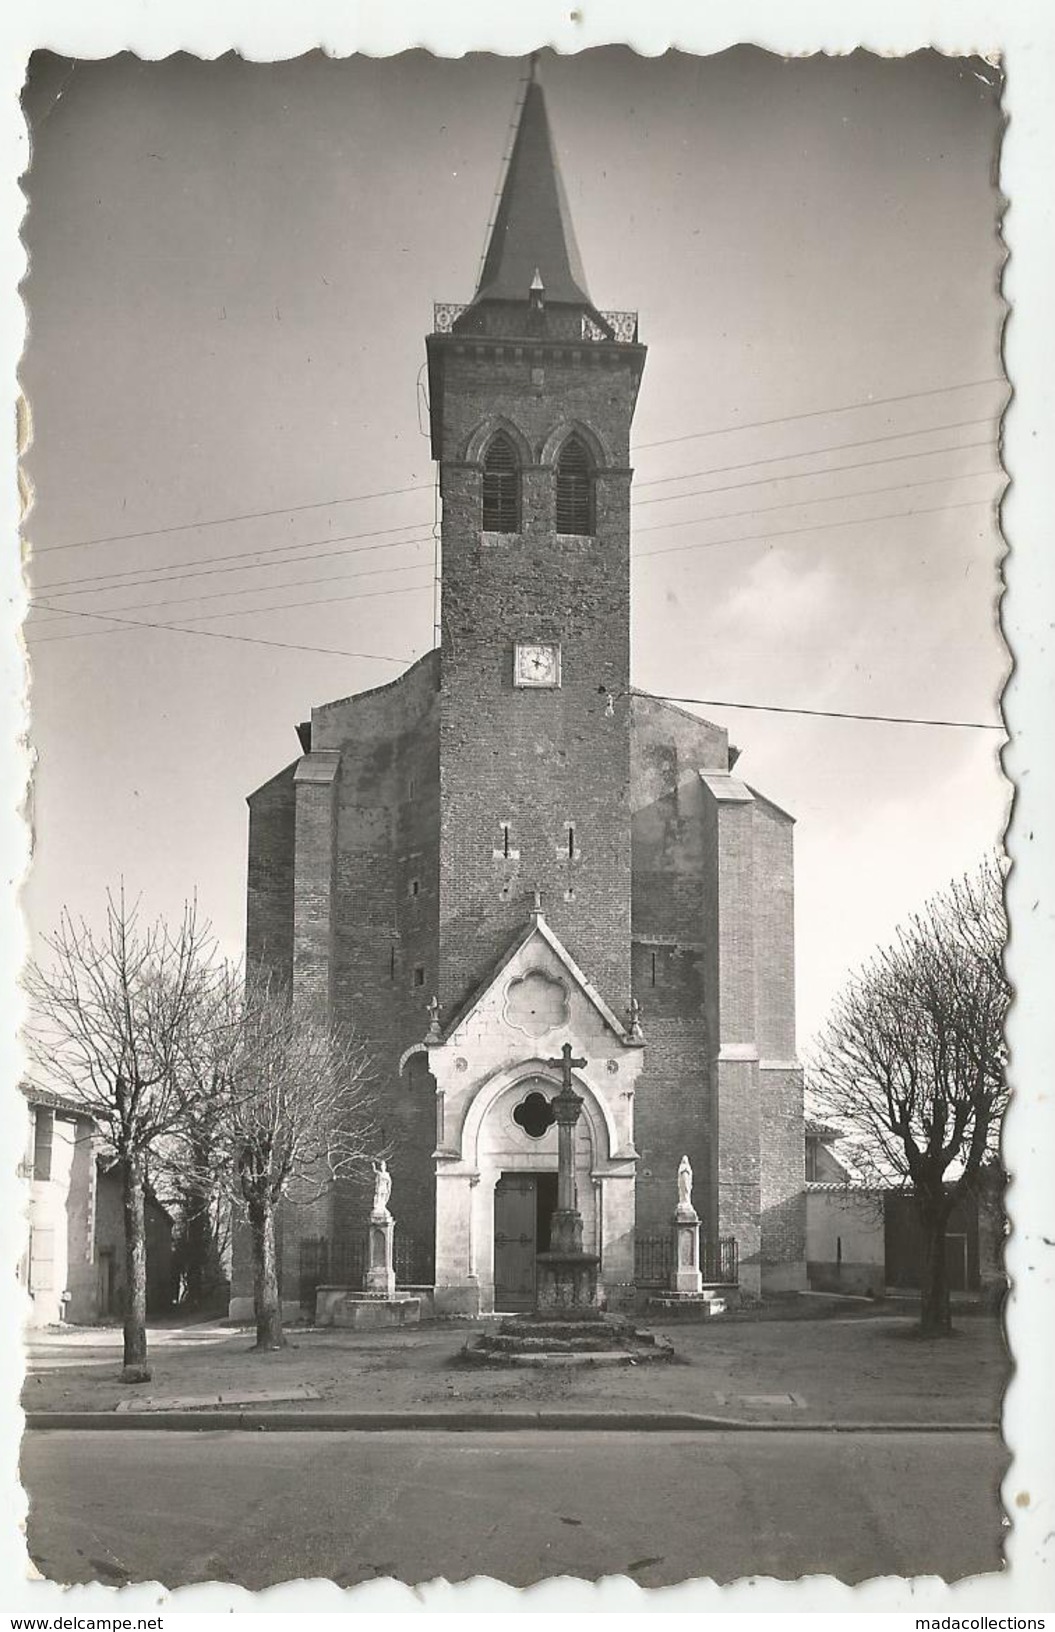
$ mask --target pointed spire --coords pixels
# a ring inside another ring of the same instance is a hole
[[[552,139],[542,89],[535,79],[533,60],[519,123],[475,299],[526,302],[530,291],[543,285],[547,302],[591,305]]]

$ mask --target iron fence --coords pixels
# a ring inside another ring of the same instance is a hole
[[[650,1234],[638,1233],[635,1238],[635,1283],[640,1286],[669,1286],[675,1265],[675,1244],[670,1230]],[[699,1242],[701,1275],[704,1285],[734,1285],[738,1283],[738,1246],[734,1237],[708,1238],[701,1237]]]
[[[368,1232],[363,1228],[333,1241],[324,1236],[302,1239],[299,1248],[299,1303],[306,1312],[314,1312],[318,1285],[344,1286],[354,1290],[361,1290],[364,1284],[368,1259]],[[432,1286],[434,1278],[434,1254],[431,1242],[397,1230],[394,1239],[394,1265],[397,1287]]]

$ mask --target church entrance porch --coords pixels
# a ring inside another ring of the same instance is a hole
[[[496,1185],[494,1195],[494,1304],[496,1312],[509,1313],[526,1311],[534,1307],[536,1284],[536,1255],[549,1247],[550,1221],[557,1202],[557,1175],[553,1172],[503,1172]]]
[[[644,1040],[623,1028],[547,925],[537,904],[518,941],[446,1030],[437,1016],[425,1044],[436,1097],[435,1307],[438,1313],[480,1314],[533,1308],[538,1254],[563,1243],[551,1241],[550,1221],[570,1204],[558,1195],[558,1168],[561,1164],[583,1236],[577,1248],[599,1259],[604,1295],[620,1299],[632,1293],[636,1151],[633,1141],[633,1089],[642,1064]],[[581,1110],[573,1126],[558,1128],[556,1103],[568,1073]]]

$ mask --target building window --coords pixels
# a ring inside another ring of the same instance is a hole
[[[807,1138],[805,1150],[805,1176],[806,1182],[817,1182],[818,1173],[817,1154],[817,1140]]]
[[[497,840],[493,846],[492,854],[496,860],[511,861],[520,861],[520,852],[514,843],[513,831],[511,823],[507,821],[501,821],[498,827]]]
[[[35,1110],[34,1132],[33,1178],[42,1181],[50,1180],[52,1168],[52,1157],[54,1122],[54,1111],[38,1106]]]
[[[410,897],[415,898],[419,896],[420,892],[420,880],[417,878],[411,878],[408,884],[408,893]]]
[[[556,532],[567,535],[590,535],[593,531],[593,476],[590,456],[583,442],[574,435],[565,442],[556,466]]]
[[[415,965],[413,971],[413,985],[416,987],[422,987],[425,983],[425,970],[423,965]]]
[[[509,437],[501,430],[493,438],[484,457],[482,527],[484,531],[502,533],[515,533],[519,531],[520,519],[520,479],[516,451]]]

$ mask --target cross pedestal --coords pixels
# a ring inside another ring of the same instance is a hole
[[[538,1316],[561,1319],[600,1319],[597,1303],[598,1255],[583,1251],[583,1219],[577,1207],[574,1165],[574,1132],[584,1103],[572,1086],[572,1068],[586,1065],[586,1059],[573,1059],[571,1045],[565,1042],[560,1059],[546,1062],[562,1069],[562,1089],[552,1102],[558,1129],[558,1182],[557,1206],[551,1218],[549,1251],[536,1255],[536,1312]]]

